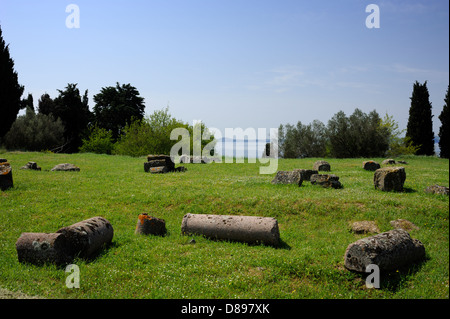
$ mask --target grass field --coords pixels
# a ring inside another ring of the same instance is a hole
[[[342,299],[391,298],[449,298],[449,196],[426,194],[423,189],[432,184],[449,185],[449,161],[433,157],[407,157],[405,193],[382,192],[373,188],[373,173],[362,169],[363,159],[329,159],[333,173],[339,176],[344,189],[324,189],[305,182],[301,188],[294,185],[271,185],[274,175],[259,175],[259,164],[184,164],[188,172],[158,175],[145,173],[143,167],[144,158],[87,154],[65,154],[4,152],[0,156],[8,159],[13,168],[14,188],[0,193],[0,288],[44,298],[226,298],[303,299],[338,298]],[[115,227],[112,245],[93,261],[75,260],[80,269],[80,289],[68,289],[65,284],[68,272],[53,265],[36,266],[18,263],[15,242],[23,232],[54,232],[60,228],[94,216],[104,216]],[[343,265],[345,250],[349,244],[368,235],[357,235],[349,231],[351,221],[375,220],[382,232],[392,229],[389,221],[400,218],[413,222],[420,229],[410,231],[411,236],[420,240],[426,248],[426,259],[422,262],[387,274],[381,273],[381,289],[366,289],[365,276],[348,271]],[[208,240],[199,236],[182,236],[180,230],[182,218],[186,213],[265,216],[277,218],[283,245],[278,248],[234,242]],[[168,233],[165,237],[134,235],[138,215],[144,212],[165,220]],[[317,159],[280,159],[278,170],[290,170],[298,168],[311,168]],[[81,172],[50,172],[53,166],[61,163],[71,163],[81,168]],[[43,171],[19,170],[29,161],[36,161]]]

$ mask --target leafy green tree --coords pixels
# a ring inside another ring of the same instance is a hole
[[[2,139],[9,130],[16,119],[19,112],[23,105],[21,101],[21,97],[25,88],[18,83],[18,75],[14,68],[14,62],[9,53],[9,45],[6,45],[2,35],[2,31],[0,26],[0,139]]]
[[[351,137],[349,120],[346,115],[343,111],[339,111],[328,121],[327,130],[328,135],[330,143],[330,148],[331,156],[339,158],[353,157],[355,153],[353,147]]]
[[[380,125],[381,119],[375,110],[367,114],[356,108],[354,112],[349,118],[341,111],[336,114],[329,120],[327,128],[330,144],[330,148],[331,156],[339,158],[372,157],[384,156],[389,148],[389,137],[390,132],[384,127]]]
[[[386,115],[381,121],[380,126],[388,132],[389,138],[388,140],[389,148],[386,155],[390,157],[396,157],[402,155],[412,155],[416,153],[419,147],[413,145],[408,137],[402,137],[402,136],[406,130],[400,130],[398,123],[394,120],[393,116]]]
[[[98,126],[112,132],[112,136],[114,140],[118,139],[122,131],[125,126],[131,124],[132,120],[142,120],[144,116],[145,105],[144,102],[144,98],[140,97],[137,89],[129,84],[120,85],[118,82],[115,87],[106,87],[102,88],[100,93],[96,94],[93,99],[94,99],[95,105],[93,109],[95,120]]]
[[[434,155],[434,137],[432,121],[432,107],[429,98],[429,94],[426,80],[423,85],[416,81],[414,84],[411,100],[411,104],[409,112],[409,118],[408,120],[406,136],[410,138],[412,145],[419,147],[419,148],[415,155]]]
[[[134,156],[136,157],[151,154],[164,154],[169,155],[172,147],[177,141],[170,140],[170,134],[172,130],[179,127],[188,129],[189,128],[188,124],[179,121],[172,117],[167,108],[162,110],[157,110],[148,117],[141,120],[137,119],[128,124],[123,128],[123,132],[120,140],[115,143],[114,154]]]
[[[443,107],[443,109],[440,115],[439,114],[439,119],[441,122],[441,126],[439,130],[439,137],[440,157],[445,158],[449,158],[450,154],[449,145],[450,144],[449,137],[450,133],[449,128],[449,90],[450,86],[449,86],[446,93],[445,100],[444,98],[445,103]]]
[[[26,111],[26,114],[18,117],[11,127],[10,131],[4,136],[4,144],[7,149],[12,150],[35,151],[52,150],[64,144],[64,125],[60,119],[54,119],[52,115],[47,115],[39,113],[35,114],[34,110],[29,106]]]

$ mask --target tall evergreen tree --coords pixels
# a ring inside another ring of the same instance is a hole
[[[14,68],[14,62],[10,56],[9,49],[9,45],[6,45],[2,35],[2,31],[0,26],[0,139],[4,137],[9,130],[16,119],[18,113],[22,106],[21,97],[25,88],[18,83],[18,75]]]
[[[411,100],[411,104],[409,112],[409,117],[407,127],[406,137],[410,138],[412,145],[419,147],[419,148],[415,155],[434,155],[434,137],[432,121],[432,107],[429,98],[429,94],[426,80],[423,85],[416,81],[414,85]]]
[[[449,145],[449,134],[450,136],[449,127],[449,90],[450,86],[449,86],[446,93],[445,100],[444,98],[445,103],[443,107],[443,109],[440,115],[439,114],[439,118],[441,122],[441,126],[439,130],[439,137],[440,157],[445,158],[449,158],[450,154]]]
[[[58,90],[59,96],[52,100],[48,94],[44,94],[39,101],[39,112],[48,115],[52,115],[55,119],[60,118],[65,126],[64,138],[67,144],[63,147],[62,152],[71,153],[79,152],[77,151],[82,144],[82,139],[88,135],[88,126],[92,121],[93,118],[88,105],[88,93],[87,89],[82,97],[76,84],[70,84],[70,82],[64,90]]]

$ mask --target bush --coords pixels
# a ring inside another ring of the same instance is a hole
[[[65,144],[64,135],[64,126],[62,122],[59,118],[55,120],[52,115],[37,114],[30,108],[28,108],[25,115],[18,117],[7,134],[6,134],[3,142],[5,147],[9,150],[40,151],[45,150],[51,150]]]
[[[112,132],[105,129],[101,128],[96,125],[91,129],[90,134],[88,139],[83,139],[83,143],[79,150],[80,152],[85,153],[89,152],[93,153],[102,154],[112,154],[113,149],[115,144],[112,141]]]

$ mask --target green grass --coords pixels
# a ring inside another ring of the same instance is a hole
[[[449,161],[433,157],[407,157],[405,193],[384,193],[373,188],[373,173],[362,170],[362,159],[329,159],[333,173],[339,176],[344,189],[323,189],[304,182],[302,187],[270,184],[275,175],[259,175],[259,164],[185,164],[188,172],[153,175],[143,172],[144,158],[87,154],[13,153],[0,153],[13,167],[14,188],[0,193],[0,288],[48,298],[260,298],[268,299],[373,298],[449,298],[449,196],[427,194],[423,191],[429,184],[449,185]],[[18,263],[15,243],[22,232],[54,232],[60,228],[94,216],[104,216],[114,227],[113,245],[92,261],[75,260],[81,272],[80,289],[69,289],[64,285],[68,273],[53,265],[36,266]],[[426,261],[381,276],[381,289],[366,289],[364,276],[346,270],[343,265],[345,250],[349,244],[365,236],[350,233],[349,223],[360,220],[375,220],[382,232],[392,229],[389,222],[399,218],[408,219],[421,229],[410,231],[411,236],[422,241],[426,249]],[[181,235],[181,220],[186,213],[266,216],[278,219],[282,244],[279,248],[235,242],[209,240],[200,236],[194,236],[196,244],[189,243],[192,237]],[[165,237],[134,235],[138,215],[143,212],[165,220],[168,233]],[[282,160],[277,170],[291,170],[297,168],[311,168],[316,159]],[[54,165],[69,162],[81,168],[81,172],[50,172]],[[29,161],[36,161],[42,168],[41,172],[20,170]]]

